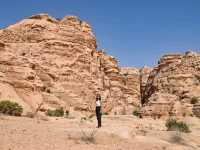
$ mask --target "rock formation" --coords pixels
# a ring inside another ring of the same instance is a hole
[[[95,102],[95,96],[97,92],[101,94],[103,103],[104,112],[112,112],[118,114],[132,112],[132,108],[140,106],[139,100],[140,98],[139,85],[139,75],[137,69],[129,71],[118,68],[118,63],[116,59],[108,55],[103,51],[97,51],[96,39],[89,24],[80,20],[76,17],[72,16],[65,17],[61,20],[54,19],[46,14],[39,14],[23,20],[0,31],[0,100],[7,99],[16,101],[25,107],[25,111],[31,111],[37,108],[39,104],[43,103],[42,109],[62,107],[66,109],[71,109],[77,111],[93,111]]]
[[[153,69],[146,67],[140,69],[134,68],[120,68],[117,61],[114,57],[107,55],[104,50],[97,51],[96,39],[90,25],[74,16],[69,16],[59,20],[44,14],[32,16],[4,29],[0,30],[0,100],[11,100],[16,101],[23,106],[25,112],[35,110],[42,103],[41,111],[63,107],[67,110],[80,112],[90,112],[94,111],[95,106],[95,95],[99,92],[102,96],[103,112],[115,114],[132,114],[133,111],[140,109],[143,116],[155,116],[159,117],[163,116],[176,115],[180,116],[193,115],[200,116],[200,104],[199,100],[200,96],[200,55],[193,52],[188,52],[184,55],[178,54],[174,54],[164,55],[160,60],[158,65]]]
[[[143,115],[157,116],[157,117],[173,115],[180,116],[187,116],[195,114],[195,115],[199,115],[199,105],[196,104],[199,103],[200,91],[200,55],[196,53],[188,51],[185,55],[178,54],[174,54],[164,55],[160,60],[158,66],[153,69],[149,76],[143,95],[144,106],[142,110]]]

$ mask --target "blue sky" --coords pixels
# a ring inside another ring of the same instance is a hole
[[[200,0],[56,0],[2,0],[0,7],[0,28],[3,28],[33,14],[43,13],[47,13],[56,18],[61,18],[67,15],[75,15],[91,24],[96,36],[98,44],[98,49],[104,48],[107,52],[109,54],[117,57],[120,62],[120,66],[141,67],[145,65],[150,66],[155,66],[159,58],[159,57],[167,53],[181,52],[182,53],[189,49],[200,51]]]

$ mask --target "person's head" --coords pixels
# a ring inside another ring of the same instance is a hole
[[[96,101],[101,100],[101,98],[100,94],[97,94],[96,97]]]

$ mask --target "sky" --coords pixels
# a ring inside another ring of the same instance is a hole
[[[0,9],[0,28],[4,28],[34,14],[46,13],[56,18],[62,18],[68,15],[74,15],[87,22],[91,25],[97,39],[98,49],[104,49],[110,55],[116,57],[119,61],[119,65],[125,67],[139,67],[148,66],[152,67],[156,65],[160,57],[165,54],[172,53],[183,53],[190,49],[200,52],[200,0],[1,0]]]

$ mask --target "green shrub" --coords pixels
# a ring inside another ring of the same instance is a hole
[[[21,115],[23,111],[22,105],[21,107],[18,103],[9,101],[7,100],[4,101],[1,101],[0,104],[0,113],[1,113],[13,116],[21,116]]]
[[[190,132],[189,127],[187,124],[181,121],[178,122],[176,119],[171,119],[171,118],[167,120],[165,126],[166,126],[168,131],[178,131],[187,133]]]
[[[133,110],[133,115],[139,117],[140,117],[140,115],[139,111],[135,110],[134,112]]]
[[[58,108],[60,109],[52,110],[48,109],[46,113],[47,116],[58,117],[63,117],[64,116],[64,112],[63,108]]]

